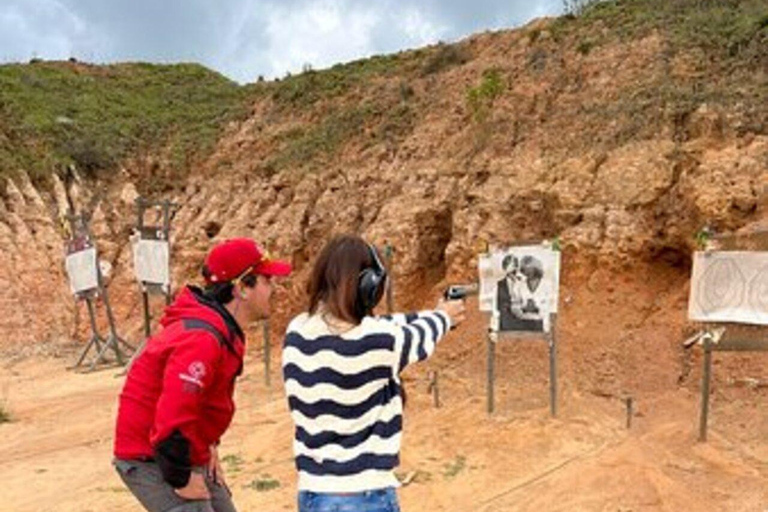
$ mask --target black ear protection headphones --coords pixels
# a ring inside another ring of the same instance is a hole
[[[369,252],[371,257],[371,266],[363,269],[359,274],[355,309],[356,316],[361,319],[370,313],[378,303],[382,297],[387,278],[387,273],[386,269],[379,258],[376,250],[372,245],[368,245]]]

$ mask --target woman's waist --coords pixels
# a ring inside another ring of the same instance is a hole
[[[325,474],[317,475],[299,469],[298,490],[306,492],[341,495],[351,495],[378,491],[390,488],[394,489],[400,486],[393,469],[383,470],[367,469],[358,473],[342,475]]]

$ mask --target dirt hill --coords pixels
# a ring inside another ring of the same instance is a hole
[[[8,311],[0,326],[4,339],[19,342],[70,339],[76,315],[62,275],[63,216],[70,205],[92,213],[102,255],[114,264],[117,309],[122,322],[136,311],[127,246],[136,194],[174,199],[183,206],[175,220],[175,276],[180,283],[195,275],[201,256],[212,240],[239,234],[255,235],[274,251],[291,257],[300,271],[331,232],[354,231],[395,245],[399,302],[409,307],[423,298],[409,292],[474,274],[474,257],[484,243],[559,237],[567,257],[597,265],[671,267],[685,277],[695,234],[705,225],[722,232],[759,222],[763,214],[768,156],[767,18],[763,2],[667,2],[644,0],[599,3],[577,17],[538,20],[521,29],[473,36],[461,42],[383,56],[241,88],[197,66],[152,66],[136,64],[101,67],[77,63],[38,63],[0,67],[0,105],[7,114],[2,123],[0,170],[7,178],[0,217],[3,265],[8,269],[1,294]],[[12,307],[30,295],[38,298],[24,308]]]

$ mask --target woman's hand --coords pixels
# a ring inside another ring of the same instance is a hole
[[[445,312],[450,317],[451,323],[451,327],[455,327],[460,324],[465,320],[465,305],[463,300],[451,300],[439,299],[436,310]]]

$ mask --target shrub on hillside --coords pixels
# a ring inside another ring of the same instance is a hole
[[[479,122],[486,120],[491,111],[494,100],[503,92],[505,86],[500,73],[498,69],[489,69],[484,72],[480,84],[474,87],[468,89],[466,95],[467,103],[474,119]]]

